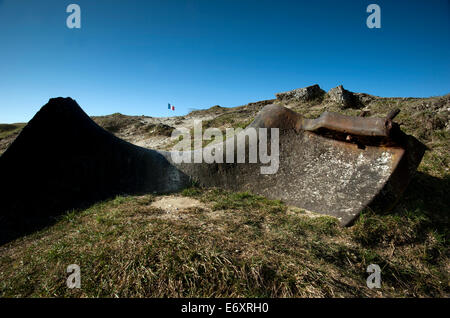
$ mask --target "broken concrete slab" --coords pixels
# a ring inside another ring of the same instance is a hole
[[[215,186],[240,191],[249,191],[315,212],[323,213],[339,218],[342,225],[349,225],[366,205],[387,208],[398,200],[419,164],[425,150],[424,146],[414,138],[403,133],[390,119],[358,118],[331,114],[312,120],[306,120],[293,111],[277,105],[266,105],[250,126],[254,128],[280,128],[280,165],[276,174],[260,175],[261,162],[238,164],[217,163],[175,164],[171,158],[171,152],[150,150],[133,145],[104,130],[89,118],[74,100],[67,98],[56,98],[51,100],[34,117],[0,158],[0,192],[3,196],[1,218],[0,241],[29,230],[41,223],[47,224],[57,215],[70,209],[82,207],[92,203],[118,194],[161,193],[173,192],[190,186],[195,179],[205,186]]]

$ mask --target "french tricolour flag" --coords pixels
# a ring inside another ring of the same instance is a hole
[[[175,106],[170,104],[169,102],[168,104],[168,109],[171,109],[173,112],[175,110]]]

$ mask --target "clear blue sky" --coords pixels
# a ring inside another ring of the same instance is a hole
[[[89,115],[99,115],[117,112],[134,115],[164,116],[186,114],[189,108],[206,108],[217,104],[229,107],[274,97],[274,93],[318,83],[325,91],[341,83],[349,90],[384,96],[411,96],[416,97],[442,95],[450,92],[450,5],[448,0],[415,1],[411,0],[332,1],[198,0],[121,1],[117,0],[44,0],[34,1],[0,0],[0,122],[27,122],[50,97],[73,96]],[[381,6],[381,29],[369,29],[366,25],[366,6],[375,2]],[[66,24],[66,8],[71,2],[81,6],[81,29],[67,29]],[[176,112],[167,111],[168,101],[176,106]]]

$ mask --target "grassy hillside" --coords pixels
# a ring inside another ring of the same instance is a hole
[[[26,124],[27,123],[16,123],[14,124],[0,124],[0,154],[1,154],[5,151],[18,135],[22,129]]]
[[[0,247],[0,297],[36,296],[59,297],[258,297],[418,297],[450,297],[449,222],[450,200],[447,193],[450,188],[449,153],[450,148],[449,127],[450,95],[440,97],[413,99],[368,97],[363,111],[370,116],[384,116],[394,107],[402,110],[396,121],[402,123],[402,129],[418,138],[430,148],[400,203],[391,212],[366,209],[353,227],[341,229],[334,218],[315,214],[247,193],[236,193],[215,189],[189,188],[180,193],[169,195],[120,196],[79,211],[69,211],[52,226]],[[266,103],[262,102],[234,108],[214,108],[184,116],[210,116],[206,125],[219,128],[245,126]],[[325,99],[286,105],[307,117],[315,117],[325,110],[360,116],[362,109],[342,109]],[[115,114],[112,121],[102,118],[99,124],[111,124],[115,133],[131,141],[140,133],[128,116]],[[372,290],[366,287],[366,268],[371,262],[381,266],[382,288]],[[67,265],[80,264],[82,285],[80,290],[70,290],[65,285]],[[175,127],[180,118],[164,124]]]
[[[195,199],[196,205],[170,212],[151,205],[161,198],[153,195],[121,197],[97,204],[84,211],[71,211],[50,228],[21,239],[2,248],[0,262],[0,296],[65,297],[271,297],[433,296],[448,296],[448,263],[446,229],[427,216],[427,210],[402,208],[390,215],[377,215],[367,211],[353,228],[340,228],[335,218],[316,215],[247,193],[232,193],[215,189],[208,190],[191,188],[174,197],[188,196]],[[382,267],[382,289],[372,291],[366,287],[366,267],[373,262]],[[70,290],[65,286],[66,268],[72,262],[81,266],[82,289]]]

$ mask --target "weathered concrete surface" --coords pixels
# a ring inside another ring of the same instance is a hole
[[[277,173],[265,175],[260,174],[261,163],[231,164],[223,163],[173,164],[170,152],[150,150],[133,145],[114,136],[95,124],[81,109],[76,102],[69,98],[52,99],[34,117],[0,159],[0,192],[2,196],[2,209],[0,215],[0,243],[31,230],[38,224],[48,224],[49,219],[67,210],[80,207],[118,194],[152,192],[162,193],[176,191],[189,186],[193,178],[206,186],[216,186],[241,191],[246,190],[314,211],[335,216],[345,225],[350,224],[365,205],[374,204],[383,207],[393,204],[400,196],[421,160],[425,148],[417,140],[396,130],[394,135],[382,126],[389,122],[369,119],[382,127],[376,130],[382,135],[366,136],[351,135],[350,141],[342,137],[359,129],[339,131],[339,139],[328,131],[316,127],[317,122],[307,122],[295,113],[281,106],[267,105],[250,126],[255,127],[280,128],[280,165]],[[330,127],[338,130],[342,128],[339,124]]]
[[[380,191],[388,180],[400,157],[399,153],[394,150],[377,148],[362,150],[356,145],[348,145],[343,142],[339,142],[307,132],[299,132],[285,130],[280,137],[280,168],[276,174],[261,175],[260,170],[260,164],[180,164],[176,166],[186,174],[193,177],[203,185],[210,186],[223,187],[237,191],[250,191],[270,198],[283,200],[287,203],[313,211],[335,216],[340,220],[343,225],[349,224],[357,215]]]

